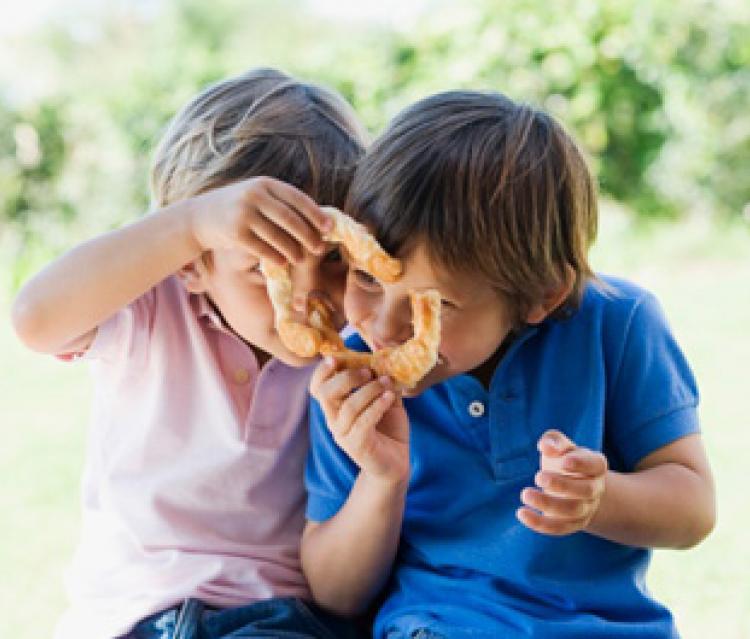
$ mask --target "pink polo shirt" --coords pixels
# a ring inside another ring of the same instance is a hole
[[[56,639],[102,639],[126,633],[138,620],[194,596],[216,606],[235,606],[276,596],[310,597],[300,566],[299,547],[304,518],[303,466],[308,445],[307,420],[307,388],[312,367],[294,370],[274,358],[260,372],[252,350],[226,328],[203,296],[189,295],[173,276],[105,322],[84,357],[92,362],[95,389],[93,411],[83,483],[83,506],[81,540],[68,573],[67,586],[73,604],[57,626]]]

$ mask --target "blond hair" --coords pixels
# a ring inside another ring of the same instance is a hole
[[[304,83],[274,69],[256,69],[209,87],[190,101],[172,120],[155,152],[151,172],[152,204],[163,206],[236,181],[255,176],[268,176],[285,181],[302,190],[320,203],[342,207],[357,162],[364,150],[366,136],[351,107],[336,93],[318,86]]]

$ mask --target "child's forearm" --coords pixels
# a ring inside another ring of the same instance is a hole
[[[93,329],[114,313],[147,291],[160,281],[197,257],[201,250],[192,233],[191,216],[191,201],[187,200],[148,215],[134,223],[81,244],[47,266],[24,286],[17,297],[13,309],[13,321],[20,338],[32,349],[55,354]]]
[[[360,473],[346,503],[334,517],[320,524],[309,523],[303,537],[302,548],[302,563],[314,597],[318,604],[338,614],[353,615],[364,611],[387,580],[398,547],[406,493],[406,485],[386,485],[369,479]]]
[[[599,508],[586,529],[591,533],[622,544],[645,547],[689,548],[702,541],[712,530],[715,520],[713,488],[710,478],[693,469],[678,463],[666,463],[631,473],[608,472],[605,480],[606,486]]]

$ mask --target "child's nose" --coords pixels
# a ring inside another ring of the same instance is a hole
[[[320,275],[318,269],[308,268],[297,268],[293,274],[292,278],[293,292],[293,306],[296,311],[302,312],[306,311],[307,301],[311,293],[321,294],[323,292],[321,286]]]
[[[411,338],[413,334],[411,319],[411,312],[408,299],[396,304],[382,308],[372,323],[370,332],[377,348],[396,346],[401,344]]]

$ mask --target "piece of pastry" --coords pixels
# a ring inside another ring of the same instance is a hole
[[[334,220],[334,226],[332,230],[323,236],[326,241],[342,244],[346,250],[350,259],[358,266],[374,277],[384,282],[394,282],[401,276],[401,262],[387,254],[372,235],[367,231],[366,227],[336,208],[329,206],[324,206],[320,209]]]
[[[261,269],[266,279],[267,289],[275,314],[275,326],[282,342],[290,351],[301,357],[309,358],[318,354],[331,355],[349,367],[370,367],[379,375],[387,375],[408,389],[412,387],[436,364],[440,335],[440,294],[434,290],[409,293],[412,311],[413,337],[400,346],[382,349],[373,353],[359,353],[346,349],[331,320],[330,311],[321,300],[314,298],[307,301],[307,324],[294,320],[292,283],[287,266],[280,266],[261,259]],[[388,255],[363,226],[334,207],[320,208],[335,221],[333,229],[324,236],[325,241],[341,243],[346,250],[348,259],[370,275],[384,282],[395,282],[401,275],[401,262]]]
[[[406,388],[412,388],[436,365],[440,338],[440,317],[441,299],[438,291],[432,289],[425,291],[410,291],[410,300],[412,312],[413,337],[397,347],[390,347],[378,350],[372,353],[361,353],[348,350],[328,353],[348,367],[369,367],[378,375],[387,375]]]

